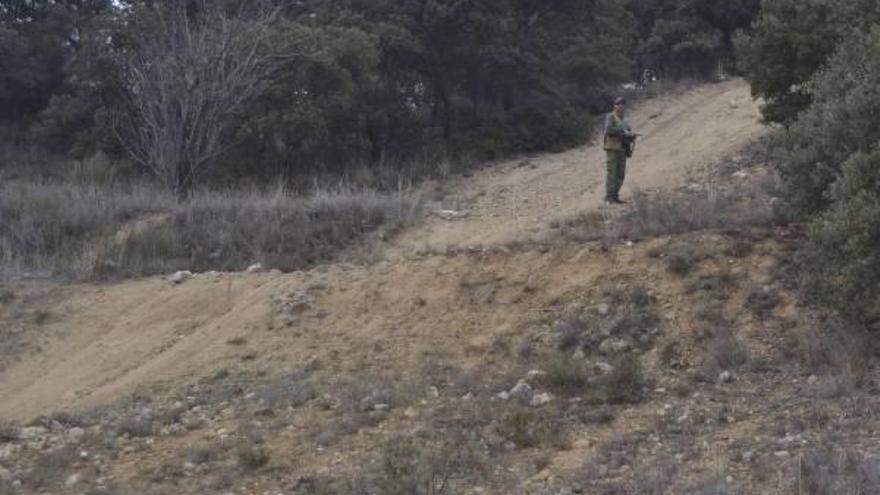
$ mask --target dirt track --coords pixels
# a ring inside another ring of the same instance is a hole
[[[533,309],[576,287],[589,287],[609,260],[591,259],[588,251],[555,253],[525,253],[503,256],[393,258],[370,267],[329,266],[298,274],[202,274],[177,287],[160,278],[104,286],[84,285],[53,289],[53,302],[43,333],[48,336],[41,351],[15,363],[0,373],[0,419],[26,419],[58,409],[87,407],[120,398],[143,386],[201,377],[223,366],[248,366],[268,372],[295,367],[313,358],[336,363],[334,371],[354,373],[366,367],[398,363],[402,369],[419,362],[429,352],[446,352],[466,361],[480,362],[479,349],[488,346],[495,335],[525,331],[536,319]],[[401,235],[394,251],[398,256],[426,247],[504,243],[539,235],[551,220],[600,206],[605,171],[601,149],[589,146],[562,153],[508,161],[450,186],[469,202],[465,218],[448,222],[437,217]],[[633,113],[633,127],[644,135],[631,166],[624,197],[635,188],[650,189],[681,185],[688,173],[739,150],[764,132],[746,83],[732,80],[645,102]],[[541,294],[539,303],[522,296],[523,289]],[[248,345],[236,347],[226,343],[232,338],[245,338]],[[45,291],[42,286],[21,291]]]
[[[426,247],[440,248],[459,245],[487,245],[523,240],[540,233],[551,221],[600,206],[604,197],[604,153],[598,145],[592,145],[560,153],[509,161],[482,171],[449,187],[469,205],[465,210],[466,217],[453,221],[435,219],[404,234],[397,243],[404,251]],[[624,198],[635,189],[649,190],[681,185],[689,174],[728,156],[767,131],[758,123],[759,108],[751,98],[748,84],[740,79],[728,82],[702,86],[681,94],[669,95],[642,102],[630,116],[634,129],[643,135],[634,158],[630,160],[627,181],[622,192]]]

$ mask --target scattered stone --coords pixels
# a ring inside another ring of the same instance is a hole
[[[778,458],[786,458],[790,456],[789,452],[784,450],[782,450],[774,452],[774,456]]]
[[[461,400],[466,401],[470,401],[474,399],[474,394],[470,392],[469,392],[461,398]]]
[[[19,438],[26,441],[31,440],[35,440],[48,434],[48,430],[44,427],[40,426],[34,426],[30,427],[26,427],[22,428],[19,433]]]
[[[180,284],[187,281],[193,277],[193,273],[190,271],[179,271],[169,277],[169,281],[175,284]]]
[[[71,442],[78,443],[82,440],[86,433],[84,429],[79,427],[74,427],[69,430],[67,434],[68,437]]]
[[[532,387],[524,380],[520,380],[509,392],[509,396],[515,399],[523,401],[527,401],[531,399],[533,392]]]
[[[498,394],[497,395],[498,398],[505,401],[509,400],[511,396],[510,396],[509,392],[505,391],[503,391]]]
[[[734,377],[733,374],[729,371],[724,370],[720,373],[718,378],[721,383],[727,383],[732,382]]]
[[[598,350],[603,354],[610,355],[619,354],[628,351],[631,347],[630,342],[624,339],[608,338],[601,342]]]
[[[0,462],[10,460],[15,456],[16,446],[12,444],[6,444],[4,445],[0,445]]]
[[[262,264],[260,263],[256,263],[251,265],[246,269],[246,273],[254,273],[263,272],[264,268]]]
[[[373,406],[373,410],[379,412],[385,412],[389,410],[391,405],[387,404],[381,403],[380,404],[376,404]]]
[[[611,364],[601,361],[596,361],[593,366],[601,374],[605,375],[609,374],[613,372],[615,368]]]
[[[596,313],[601,316],[606,316],[609,314],[610,310],[610,306],[606,303],[602,303],[596,306]]]
[[[810,385],[816,385],[819,381],[819,379],[817,375],[812,375],[808,378],[807,383]]]
[[[65,484],[66,487],[72,487],[78,484],[82,479],[82,475],[78,473],[74,473],[67,477]]]
[[[434,398],[438,398],[440,395],[439,389],[436,386],[432,386],[428,388],[428,393],[429,397]]]
[[[583,348],[578,348],[571,357],[575,360],[582,360],[586,358],[586,354]]]
[[[418,415],[418,411],[414,408],[410,406],[404,412],[404,416],[407,418],[412,420],[417,419]]]
[[[452,210],[438,210],[434,214],[444,220],[451,221],[466,217],[468,213]]]
[[[547,404],[553,401],[553,397],[550,393],[542,393],[533,396],[529,404],[533,407],[539,407]]]
[[[527,374],[527,378],[530,379],[534,379],[546,375],[546,372],[543,371],[538,369],[532,369],[534,370],[530,370]]]

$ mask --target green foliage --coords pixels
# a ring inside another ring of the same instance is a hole
[[[702,79],[711,77],[723,61],[733,69],[733,35],[739,30],[748,28],[760,7],[760,0],[738,0],[734,1],[714,0],[630,0],[629,7],[639,21],[641,40],[638,50],[639,65],[649,69],[662,77],[681,78],[689,77]]]
[[[806,246],[799,255],[806,288],[815,300],[841,310],[846,316],[876,328],[880,322],[880,298],[880,259],[877,248],[880,237],[880,154],[880,94],[877,90],[880,85],[880,26],[867,33],[855,29],[842,41],[826,67],[815,75],[809,85],[813,102],[778,141],[782,156],[779,168],[789,202],[799,211],[811,216]]]
[[[856,154],[846,162],[843,168],[843,176],[834,184],[831,194],[835,204],[810,224],[808,243],[801,260],[809,292],[819,301],[840,309],[848,316],[868,324],[876,329],[880,324],[880,214],[880,150],[867,154]]]
[[[88,22],[96,13],[109,9],[110,0],[71,0],[62,2],[46,1],[9,0],[0,5],[0,120],[16,121],[31,116],[45,108],[53,94],[60,88],[66,77],[66,66],[79,46],[80,34],[88,31]]]
[[[833,199],[828,193],[832,184],[841,174],[843,165],[855,152],[870,152],[880,139],[880,94],[876,91],[880,84],[880,57],[876,56],[880,48],[880,27],[868,35],[855,31],[843,42],[831,59],[827,68],[817,74],[810,83],[813,103],[791,127],[790,131],[781,137],[781,146],[786,152],[779,169],[790,201],[800,212],[813,213],[824,210]]]
[[[854,30],[865,30],[874,23],[880,21],[880,4],[872,0],[766,0],[761,13],[750,36],[743,36],[738,40],[740,65],[747,78],[751,81],[753,94],[764,99],[765,104],[762,110],[765,120],[769,122],[790,124],[810,105],[814,96],[809,83],[814,74],[822,68],[845,35]]]

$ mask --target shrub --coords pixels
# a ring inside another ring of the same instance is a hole
[[[877,241],[880,237],[880,150],[870,154],[857,154],[844,165],[843,174],[832,189],[833,207],[812,222],[809,229],[808,240],[799,260],[804,272],[807,292],[816,301],[827,304],[842,311],[848,316],[876,328],[880,322],[880,252],[877,248]]]
[[[684,243],[673,245],[665,255],[664,260],[669,271],[674,274],[681,276],[687,275],[695,266],[700,260],[700,255],[693,246]]]
[[[546,374],[541,379],[550,386],[551,386],[569,393],[575,393],[583,389],[588,384],[588,375],[586,367],[582,361],[577,360],[561,355],[553,355],[543,364],[543,370]]]
[[[20,428],[16,423],[2,421],[0,424],[0,443],[8,442],[12,442],[18,440]]]
[[[271,457],[270,451],[262,447],[253,445],[244,445],[239,448],[237,452],[238,465],[248,470],[257,470],[267,465]]]
[[[475,450],[468,442],[460,444],[433,441],[422,443],[408,437],[397,437],[388,442],[382,450],[379,469],[372,473],[369,483],[375,490],[363,490],[364,493],[381,493],[387,495],[446,495],[456,493],[458,483],[477,474],[481,468],[482,462]]]
[[[877,457],[870,457],[848,452],[836,452],[830,449],[821,449],[808,452],[799,464],[797,480],[792,482],[792,488],[797,489],[799,493],[820,495],[871,493],[880,493],[880,462]]]
[[[763,320],[769,317],[772,313],[774,309],[782,303],[782,298],[776,290],[770,287],[755,287],[747,295],[745,303],[745,307],[756,317]]]
[[[600,383],[601,387],[601,392],[604,400],[612,404],[629,403],[635,403],[640,401],[643,395],[644,378],[642,372],[642,368],[638,357],[631,355],[620,359],[615,365],[613,371],[604,377]]]
[[[120,419],[116,425],[116,431],[117,435],[127,435],[131,437],[148,437],[153,435],[153,425],[151,421],[147,419],[131,416]]]
[[[840,176],[846,162],[857,152],[869,152],[880,140],[880,95],[876,90],[880,82],[880,59],[875,55],[880,48],[880,27],[869,34],[853,31],[832,57],[827,68],[816,75],[811,84],[814,104],[799,117],[788,133],[780,135],[778,146],[784,151],[779,168],[787,197],[798,210],[807,213],[822,212],[835,199],[828,194],[832,185]]]

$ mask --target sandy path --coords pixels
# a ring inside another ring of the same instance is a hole
[[[594,144],[561,153],[512,160],[484,170],[449,187],[470,204],[464,211],[466,218],[449,221],[437,217],[401,236],[399,246],[403,252],[430,247],[434,249],[457,245],[487,245],[528,239],[544,229],[552,220],[567,217],[579,212],[600,206],[604,197],[604,150]],[[733,153],[767,131],[758,123],[759,107],[751,98],[748,84],[740,79],[727,82],[701,86],[683,93],[656,98],[639,104],[630,117],[634,129],[642,135],[635,157],[630,160],[627,181],[622,193],[624,198],[635,189],[653,189],[681,185],[688,174]]]

